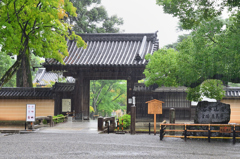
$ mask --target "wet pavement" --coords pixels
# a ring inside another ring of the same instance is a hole
[[[129,158],[133,159],[138,158],[180,158],[192,158],[197,159],[220,158],[227,159],[231,158],[235,159],[240,158],[240,143],[232,144],[231,140],[221,141],[212,141],[209,143],[205,140],[187,140],[187,142],[178,138],[165,138],[161,142],[158,135],[139,134],[135,135],[125,134],[99,134],[97,130],[97,121],[91,122],[72,122],[59,124],[52,128],[48,127],[41,128],[34,133],[24,134],[15,134],[4,136],[0,134],[0,158],[54,158],[87,158],[103,158],[101,159],[110,158]]]

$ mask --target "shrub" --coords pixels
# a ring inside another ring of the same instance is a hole
[[[122,118],[123,120],[123,129],[128,129],[131,123],[131,115],[126,114],[124,115],[123,116],[119,118],[119,124],[120,128],[122,124]]]
[[[45,124],[47,124],[47,120],[45,119],[43,119],[42,123]]]
[[[60,114],[56,116],[53,116],[53,120],[55,123],[59,123],[64,122],[64,118],[57,119],[59,118],[57,117],[64,117],[64,115],[62,114]]]

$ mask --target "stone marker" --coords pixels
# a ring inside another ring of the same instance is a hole
[[[228,104],[223,103],[219,102],[215,102],[201,101],[202,102],[198,102],[198,104],[196,108],[196,112],[194,120],[194,123],[199,124],[228,124],[228,123],[230,120],[230,113],[231,115],[230,105]]]

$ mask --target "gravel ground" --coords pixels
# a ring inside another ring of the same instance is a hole
[[[54,158],[98,158],[139,158],[192,158],[196,159],[221,158],[240,158],[240,142],[233,145],[230,140],[222,142],[220,141],[213,141],[209,143],[205,140],[187,140],[187,142],[181,139],[176,138],[164,138],[163,141],[159,141],[159,136],[144,134],[139,135],[121,134],[99,134],[94,130],[76,131],[78,130],[68,130],[52,129],[48,130],[44,129],[36,132],[37,133],[21,134],[16,134],[5,136],[1,134],[0,137],[0,158]]]
[[[89,122],[70,122],[58,124],[54,127],[44,127],[33,133],[23,134],[0,134],[0,159],[13,158],[25,158],[23,159],[32,158],[51,158],[49,159],[69,158],[73,159],[77,158],[92,159],[99,158],[106,159],[111,158],[115,159],[128,158],[134,159],[147,158],[151,159],[154,158],[172,158],[185,159],[189,158],[194,159],[207,159],[211,158],[213,159],[217,158],[224,159],[240,158],[240,142],[233,145],[231,140],[217,141],[212,141],[209,143],[205,140],[192,140],[188,139],[186,143],[183,139],[175,138],[164,138],[161,142],[159,139],[159,135],[137,134],[138,135],[122,134],[99,134],[97,131],[97,121],[93,121]]]

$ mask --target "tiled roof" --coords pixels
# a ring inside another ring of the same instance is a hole
[[[225,97],[229,97],[233,98],[236,97],[240,97],[240,87],[227,87],[225,88],[226,92]]]
[[[67,67],[69,65],[80,66],[123,66],[142,65],[146,65],[147,61],[144,58],[147,53],[151,54],[159,48],[158,44],[157,33],[137,34],[129,34],[123,33],[121,34],[106,33],[102,34],[79,34],[82,38],[87,44],[87,48],[85,49],[77,47],[74,41],[67,40],[68,49],[69,53],[69,56],[64,58],[64,61]],[[53,59],[47,59],[44,64],[45,68],[48,65],[60,65],[60,63]],[[136,60],[139,58],[140,61]]]
[[[57,92],[72,92],[74,89],[74,83],[55,83],[52,88],[19,88],[21,87],[15,88],[2,88],[0,91],[0,99],[6,98],[7,99],[28,99],[26,98],[35,99],[53,99],[54,93]]]
[[[133,91],[138,92],[146,92],[144,91],[149,92],[151,92],[158,87],[156,86],[158,85],[154,85],[147,87],[143,84],[145,83],[136,83],[135,82]]]
[[[144,83],[135,83],[134,86],[134,91],[137,92],[149,91],[154,92],[186,92],[186,89],[188,88],[184,87],[167,87],[161,86],[163,87],[158,87],[158,85],[156,84],[152,85],[148,87],[145,86]]]
[[[49,84],[50,84],[50,81],[59,82],[59,78],[63,78],[62,72],[48,72],[47,73],[46,68],[39,68],[36,74],[36,76],[34,80],[33,79],[33,83],[37,83],[42,86]],[[66,79],[68,83],[74,83],[75,81],[76,80],[72,77],[67,77]]]
[[[54,92],[70,92],[74,90],[75,83],[55,83],[55,84],[52,88]]]
[[[0,98],[12,98],[10,99],[16,98],[14,99],[23,98],[38,98],[49,99],[53,98],[53,94],[51,90],[51,88],[2,88],[0,91]]]
[[[163,87],[159,87],[154,90],[154,92],[186,92],[187,88],[187,87],[182,86],[176,87],[169,87],[161,86]]]

